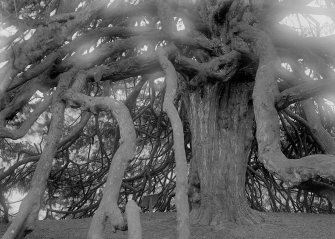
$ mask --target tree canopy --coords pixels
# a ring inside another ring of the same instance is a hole
[[[28,193],[11,228],[18,233],[11,237],[8,232],[3,238],[15,238],[26,230],[19,232],[25,224],[32,225],[42,207],[48,218],[78,218],[95,216],[95,229],[109,216],[116,229],[125,229],[125,224],[120,221],[128,200],[132,199],[143,206],[143,210],[166,211],[176,210],[183,223],[188,224],[188,202],[191,210],[191,219],[201,223],[220,223],[213,211],[206,212],[202,209],[217,200],[208,195],[221,195],[224,190],[239,198],[245,198],[249,207],[259,211],[273,211],[331,213],[335,198],[335,104],[334,39],[335,1],[285,0],[168,0],[85,0],[13,0],[2,0],[0,7],[1,20],[0,43],[0,169],[0,213],[8,221],[8,192],[15,190]],[[239,212],[226,219],[238,222],[246,215]],[[233,180],[217,178],[217,174],[225,174]]]

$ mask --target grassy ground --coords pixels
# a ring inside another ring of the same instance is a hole
[[[335,239],[335,215],[296,214],[280,213],[267,213],[265,216],[265,222],[255,225],[237,225],[232,223],[228,223],[218,228],[207,226],[192,226],[192,239],[222,239],[220,238],[229,239],[245,238],[252,239]],[[86,234],[89,227],[90,219],[62,220],[58,221],[48,220],[38,222],[34,231],[25,238],[30,239],[86,239]],[[143,239],[176,239],[176,213],[148,213],[141,216],[143,231]],[[122,232],[112,233],[108,227],[106,233],[106,239],[127,239],[127,232]],[[0,224],[0,236],[2,236],[8,226],[5,224]]]

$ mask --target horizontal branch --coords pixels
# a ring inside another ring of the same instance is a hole
[[[5,104],[1,105],[0,108],[0,120],[1,124],[4,124],[4,120],[12,118],[17,112],[21,110],[23,106],[27,104],[38,88],[35,80],[26,83],[19,88],[15,90],[15,97],[9,102],[8,102],[10,98],[9,96],[6,96],[4,100]],[[42,77],[45,75],[41,75]]]
[[[31,162],[36,162],[40,159],[40,155],[34,155],[36,156],[31,156],[17,162],[11,166],[5,171],[1,174],[0,175],[0,181],[1,181],[5,178],[13,174],[16,169],[22,165],[24,165]]]
[[[84,34],[79,36],[69,43],[63,46],[57,50],[51,53],[44,59],[31,67],[18,76],[14,78],[9,87],[8,86],[8,91],[13,89],[21,85],[29,80],[45,71],[49,68],[58,60],[64,58],[68,54],[72,53],[85,44],[87,44],[87,42],[96,41],[101,37],[121,37],[121,38],[134,36],[139,35],[143,35],[158,31],[151,28],[143,27],[107,27],[101,28],[94,29]]]
[[[318,54],[335,56],[335,50],[332,46],[335,39],[335,36],[333,35],[322,37],[302,37],[295,31],[289,27],[281,24],[277,24],[272,28],[267,30],[275,46],[294,50],[294,52],[299,51],[306,55],[306,50],[313,53]]]
[[[333,92],[335,89],[335,80],[319,80],[315,81],[301,84],[297,86],[287,89],[281,92],[276,98],[276,108],[279,110],[285,109],[287,107],[291,104],[300,101],[305,100],[311,97],[327,92]]]
[[[68,211],[58,210],[50,208],[47,208],[47,211],[60,214],[66,214],[64,215],[70,214],[74,214],[89,211],[87,210],[91,210],[97,208],[99,206],[100,200],[99,201],[95,203],[80,209],[72,211]]]

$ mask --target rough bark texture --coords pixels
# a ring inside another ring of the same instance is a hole
[[[225,221],[231,221],[239,223],[245,223],[256,222],[259,218],[252,212],[247,203],[245,195],[245,178],[248,154],[250,149],[252,138],[253,117],[251,96],[253,83],[243,83],[239,82],[235,83],[216,84],[211,86],[206,86],[199,92],[191,93],[189,97],[189,118],[191,126],[192,140],[192,151],[193,157],[191,161],[190,177],[192,207],[191,218],[195,223],[205,224],[218,225]],[[200,200],[193,200],[195,192],[200,192]]]
[[[187,178],[187,168],[186,155],[184,145],[184,134],[182,122],[180,118],[177,110],[174,105],[174,99],[176,94],[177,86],[177,74],[172,63],[168,59],[165,54],[164,50],[159,51],[159,61],[163,70],[165,74],[166,90],[163,106],[163,110],[167,113],[173,130],[174,150],[176,165],[176,192],[175,196],[176,200],[177,218],[177,230],[179,239],[186,239],[190,238],[189,204],[187,194],[188,185]]]
[[[103,232],[105,228],[106,220],[109,219],[114,230],[119,229],[124,230],[126,226],[125,221],[118,206],[118,200],[119,192],[126,167],[127,167],[129,160],[133,158],[135,151],[135,145],[136,135],[134,125],[127,107],[122,103],[107,97],[91,97],[69,90],[64,96],[65,99],[79,104],[83,107],[88,109],[92,112],[97,112],[101,110],[110,111],[112,112],[119,125],[120,131],[120,145],[113,158],[110,167],[107,180],[105,187],[103,196],[98,209],[95,213],[89,230],[88,237],[90,239],[103,239]]]

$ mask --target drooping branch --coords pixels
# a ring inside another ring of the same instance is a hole
[[[1,111],[0,112],[0,121],[2,125],[4,125],[6,120],[12,117],[18,112],[21,110],[24,105],[26,105],[37,90],[37,85],[34,78],[34,80],[23,85],[19,88],[14,91],[16,92],[9,92],[9,94],[7,95],[13,94],[15,95],[11,100],[8,96],[4,98],[3,103],[0,107]],[[38,80],[37,78],[36,81]]]
[[[316,137],[318,142],[324,150],[326,154],[330,154],[335,155],[335,141],[333,137],[326,131],[322,124],[319,116],[314,108],[314,103],[312,99],[309,99],[302,102],[303,109],[305,113],[308,122],[311,126],[311,130],[313,135]]]
[[[292,74],[288,75],[289,79],[286,82],[286,84],[289,88],[281,92],[279,96],[276,99],[276,106],[277,110],[281,110],[289,105],[298,101],[302,101],[301,104],[303,108],[307,121],[295,114],[286,109],[285,112],[291,117],[299,122],[303,124],[319,145],[326,154],[335,154],[335,142],[331,135],[326,131],[321,123],[320,117],[314,108],[315,108],[313,100],[308,98],[322,94],[324,94],[327,98],[327,92],[333,92],[335,85],[333,80],[329,80],[325,79],[314,81],[306,76],[304,69],[299,67],[296,63],[290,61],[290,65],[294,68],[295,75]],[[287,73],[283,71],[280,72],[283,73],[287,76]],[[294,78],[290,78],[292,75]],[[306,81],[310,81],[307,84]],[[303,101],[303,99],[307,99]]]
[[[22,165],[32,162],[36,162],[40,159],[40,155],[35,155],[37,156],[31,156],[21,160],[17,162],[11,166],[5,171],[0,174],[0,181],[1,181],[12,174],[13,174],[16,169]]]
[[[101,37],[118,37],[122,38],[135,36],[140,35],[144,35],[153,31],[153,29],[143,27],[139,28],[133,27],[108,27],[104,28],[98,28],[79,36],[69,43],[59,48],[58,50],[51,53],[41,62],[39,62],[31,67],[27,70],[18,76],[14,78],[9,86],[8,90],[14,89],[32,78],[37,76],[48,69],[48,68],[52,67],[55,62],[59,59],[64,58],[66,54],[70,54],[75,51],[83,45],[87,44],[87,42],[97,41]]]
[[[79,123],[74,126],[69,134],[62,138],[57,147],[59,151],[59,149],[65,146],[80,134],[82,130],[86,125],[92,114],[89,112],[84,112]],[[0,181],[13,174],[17,168],[21,166],[29,163],[36,162],[40,159],[41,155],[34,155],[23,159],[17,162],[11,166],[5,171],[0,174]]]
[[[113,13],[110,17],[115,18],[116,16],[127,17],[129,13],[133,16],[137,9],[149,9],[156,11],[156,3],[153,1],[137,4],[125,4],[121,6],[116,5],[106,9],[102,9],[104,5],[107,5],[107,1],[100,1],[97,5],[85,7],[79,11],[66,14],[57,15],[51,18],[47,24],[42,24],[29,40],[22,44],[16,44],[11,53],[11,50],[3,60],[15,58],[13,63],[8,63],[2,71],[7,67],[4,73],[10,76],[6,84],[3,88],[6,91],[12,90],[44,72],[55,72],[58,74],[62,73],[72,66],[86,69],[99,64],[112,55],[131,49],[136,48],[138,43],[142,41],[160,41],[164,39],[172,41],[179,46],[189,46],[193,48],[199,48],[214,54],[220,46],[217,41],[212,41],[204,37],[190,37],[182,33],[163,32],[155,28],[143,27],[123,27],[119,26],[107,27],[100,27],[85,33],[77,32],[80,35],[64,45],[64,41],[68,41],[75,30],[86,24],[95,17],[102,17],[103,21],[111,21],[108,12],[112,11]],[[96,50],[85,55],[81,55],[80,48],[86,44],[91,44]],[[106,38],[121,38],[125,41],[120,40],[99,44],[97,39]],[[50,39],[50,33],[53,37],[56,31],[57,39]],[[36,45],[44,45],[43,49],[38,49]],[[56,83],[49,88],[56,86]],[[45,30],[46,34],[42,34]]]
[[[285,109],[281,112],[285,114],[284,115],[287,121],[294,127],[296,132],[298,131],[294,124],[287,116],[288,116],[298,122],[305,127],[307,132],[309,132],[316,142],[320,147],[323,152],[326,152],[326,146],[325,141],[321,140],[319,136],[321,136],[319,134],[313,126],[307,121],[298,115],[287,109]],[[292,143],[292,146],[295,147],[295,151],[298,152],[298,150],[295,146],[293,142],[293,139],[290,139]],[[298,136],[300,145],[302,145],[301,139]],[[284,125],[283,123],[283,127],[286,128],[285,123]],[[285,129],[285,131],[289,131],[286,129]],[[282,116],[280,115],[279,115],[280,117]]]
[[[136,100],[141,91],[141,90],[143,86],[147,81],[147,77],[146,76],[142,76],[142,77],[138,84],[133,88],[132,92],[128,96],[125,102],[125,104],[129,111],[132,112],[136,105]]]
[[[119,125],[120,131],[120,145],[113,158],[111,163],[105,188],[103,197],[99,207],[94,216],[88,234],[88,238],[103,238],[103,233],[105,226],[105,221],[107,217],[111,222],[113,230],[120,229],[125,229],[125,223],[119,208],[118,207],[118,198],[123,176],[129,161],[133,158],[135,151],[135,147],[136,135],[134,126],[129,112],[126,106],[122,103],[107,97],[90,97],[72,90],[68,90],[64,95],[64,99],[80,104],[84,108],[89,110],[94,113],[103,110],[112,112]]]
[[[265,33],[256,30],[249,26],[240,26],[242,38],[254,45],[255,52],[259,58],[259,65],[257,70],[253,95],[254,110],[256,123],[257,127],[256,136],[258,144],[259,159],[263,162],[265,166],[269,171],[277,173],[283,180],[292,184],[298,184],[318,176],[322,176],[331,180],[335,180],[335,157],[331,155],[310,155],[300,159],[290,160],[281,152],[280,141],[280,133],[277,112],[275,106],[275,100],[279,93],[275,75],[275,67],[279,64],[277,55],[271,41]]]
[[[7,52],[6,60],[11,60],[4,68],[5,72],[4,76],[0,84],[0,100],[3,97],[13,78],[19,73],[23,71],[29,65],[39,61],[49,52],[54,50],[61,46],[67,39],[71,35],[72,35],[77,28],[88,23],[95,15],[99,10],[103,8],[107,1],[99,1],[99,4],[95,3],[88,7],[84,10],[76,14],[75,14],[64,22],[57,22],[57,19],[52,19],[55,21],[50,21],[48,26],[39,26],[36,31],[29,40],[25,41],[21,44],[16,44],[10,48],[11,50]]]
[[[190,231],[189,210],[188,195],[187,168],[186,155],[184,145],[184,135],[183,126],[177,110],[174,105],[174,100],[177,88],[177,80],[178,76],[172,64],[168,59],[163,49],[160,49],[159,54],[159,61],[163,70],[165,74],[166,87],[166,91],[164,99],[163,108],[167,114],[170,120],[173,131],[174,145],[175,156],[176,162],[176,194],[177,222],[177,230],[179,239],[186,239],[190,238]]]
[[[26,119],[18,129],[11,129],[3,127],[0,127],[0,138],[10,138],[14,140],[21,138],[24,136],[35,122],[40,115],[48,108],[51,103],[52,99],[52,95],[48,96],[46,96],[46,98],[41,102],[39,104],[35,110],[31,113],[28,119]]]
[[[289,51],[290,54],[294,53],[295,54],[299,53],[300,54],[313,54],[323,59],[327,56],[334,56],[335,52],[332,48],[333,42],[335,37],[334,35],[323,37],[307,37],[305,38],[298,35],[297,32],[288,27],[284,25],[279,24],[266,30],[273,41],[273,43],[276,47],[280,47]],[[316,61],[315,64],[319,64]]]
[[[44,148],[41,156],[39,160],[31,182],[31,186],[28,194],[21,203],[19,212],[11,225],[7,230],[2,239],[9,239],[20,238],[24,236],[26,230],[32,230],[35,222],[37,219],[42,197],[43,197],[50,171],[51,171],[53,159],[56,153],[58,143],[62,133],[64,116],[65,104],[60,97],[64,90],[68,88],[75,71],[71,70],[61,76],[57,90],[53,97],[52,115],[52,119],[47,139],[47,142]]]

